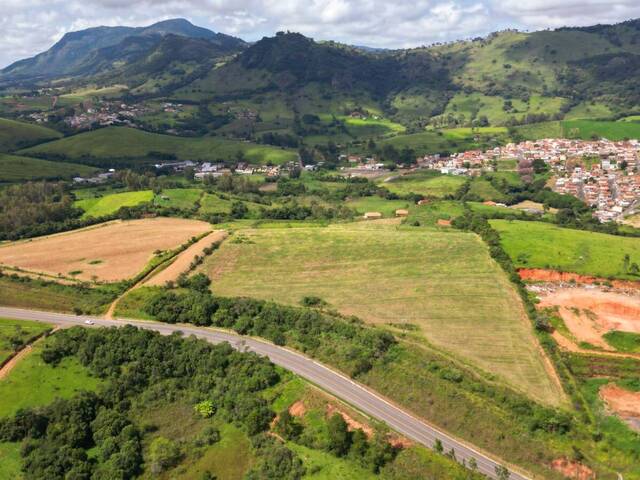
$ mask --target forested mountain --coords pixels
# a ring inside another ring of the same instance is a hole
[[[50,49],[34,57],[16,62],[2,70],[0,78],[18,80],[50,79],[63,76],[83,76],[101,74],[122,62],[129,63],[142,59],[166,43],[166,36],[205,41],[212,50],[227,51],[242,48],[245,44],[242,40],[195,26],[183,19],[176,19],[157,23],[148,27],[99,27],[68,33]],[[210,51],[205,56],[196,48],[199,53],[198,59],[206,58]]]

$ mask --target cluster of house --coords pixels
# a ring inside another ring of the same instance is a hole
[[[83,105],[83,111],[67,117],[64,120],[66,124],[73,128],[78,129],[90,128],[96,124],[102,126],[119,125],[136,126],[134,120],[137,118],[150,112],[150,109],[142,104],[129,104],[118,102],[102,102],[98,105]]]
[[[430,156],[418,159],[418,165],[425,168],[438,169],[441,173],[459,175],[477,175],[484,171],[493,171],[499,161],[514,160],[518,163],[525,161],[543,161],[554,173],[553,191],[575,196],[596,208],[595,216],[602,221],[618,220],[640,206],[640,176],[637,171],[640,166],[640,142],[636,140],[614,142],[605,139],[594,141],[589,141],[562,139],[542,139],[542,140],[513,143],[485,151],[473,150],[455,154],[450,157]]]
[[[284,171],[288,171],[298,165],[293,162],[283,165],[255,165],[244,162],[238,162],[234,167],[224,163],[202,162],[203,163],[187,160],[185,161],[168,162],[155,164],[155,169],[168,169],[177,172],[182,172],[189,168],[194,170],[194,178],[202,180],[207,177],[212,177],[214,178],[233,173],[244,175],[260,174],[269,177],[279,177]]]

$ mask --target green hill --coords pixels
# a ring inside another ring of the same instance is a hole
[[[8,119],[0,118],[0,151],[5,152],[11,151],[62,137],[62,134],[54,130],[41,126]]]
[[[15,155],[0,154],[0,182],[12,182],[41,179],[55,179],[70,178],[74,176],[87,176],[97,172],[95,168],[82,165],[63,162],[56,162]]]
[[[228,159],[236,159],[240,152],[247,161],[264,164],[269,163],[278,164],[296,160],[297,155],[294,151],[215,137],[206,137],[190,138],[156,134],[125,127],[109,127],[79,134],[22,151],[25,154],[69,160],[76,162],[97,165],[124,158],[135,159],[148,163],[157,162],[169,155],[181,160],[195,160],[212,161]]]

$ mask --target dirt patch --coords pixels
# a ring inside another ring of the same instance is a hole
[[[640,432],[640,392],[634,392],[626,390],[614,384],[607,384],[601,388],[599,393],[609,410],[618,416],[633,429]]]
[[[326,408],[327,416],[330,417],[337,413],[342,416],[348,427],[348,431],[362,430],[368,439],[374,436],[374,429],[368,425],[365,424],[354,419],[345,412],[341,410],[332,404],[328,404]]]
[[[297,401],[289,407],[289,412],[292,416],[297,417],[303,417],[305,414],[307,410],[305,405],[303,401],[299,400],[300,401]]]
[[[520,276],[524,281],[557,282],[574,282],[580,284],[611,284],[614,288],[623,289],[640,290],[640,281],[610,280],[605,278],[581,275],[569,272],[562,272],[553,270],[539,269],[531,269],[523,268],[518,270]]]
[[[579,341],[584,341],[606,350],[613,350],[611,346],[601,337],[609,331],[614,330],[636,333],[640,333],[640,295],[632,295],[592,288],[560,288],[551,290],[540,296],[539,308],[556,307],[565,324],[573,336]]]
[[[41,272],[54,276],[59,275],[89,281],[96,280],[110,282],[125,280],[131,278],[143,269],[153,256],[154,251],[172,249],[186,242],[189,238],[203,234],[210,229],[210,224],[201,221],[167,218],[149,218],[122,222],[111,222],[101,227],[76,231],[34,239],[29,241],[14,242],[0,247],[0,263],[34,272]]]
[[[452,223],[452,221],[450,220],[443,219],[439,219],[438,218],[437,223],[438,226],[451,227]]]
[[[579,462],[570,460],[566,458],[561,458],[551,461],[551,468],[559,472],[567,478],[578,480],[594,480],[596,477],[593,471],[588,467],[579,463]]]
[[[191,263],[196,256],[202,256],[205,248],[210,247],[212,243],[222,241],[228,234],[224,231],[214,231],[194,244],[178,255],[178,257],[166,268],[148,280],[145,284],[148,286],[163,286],[170,281],[176,281],[180,275],[188,270]]]

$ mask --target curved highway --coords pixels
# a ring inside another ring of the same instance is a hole
[[[274,363],[300,376],[390,427],[413,441],[432,448],[437,438],[441,441],[445,452],[454,450],[456,458],[459,462],[465,461],[467,465],[472,458],[476,461],[478,471],[491,478],[497,479],[496,469],[501,463],[497,460],[493,459],[421,420],[367,388],[343,375],[309,358],[288,349],[263,341],[223,331],[189,325],[175,325],[148,321],[122,320],[108,320],[103,318],[0,307],[0,317],[29,320],[49,323],[63,327],[78,326],[112,327],[127,324],[156,331],[164,335],[169,335],[177,331],[200,338],[212,343],[227,342],[236,349],[253,352],[267,357]],[[509,480],[528,480],[532,478],[511,470]]]

